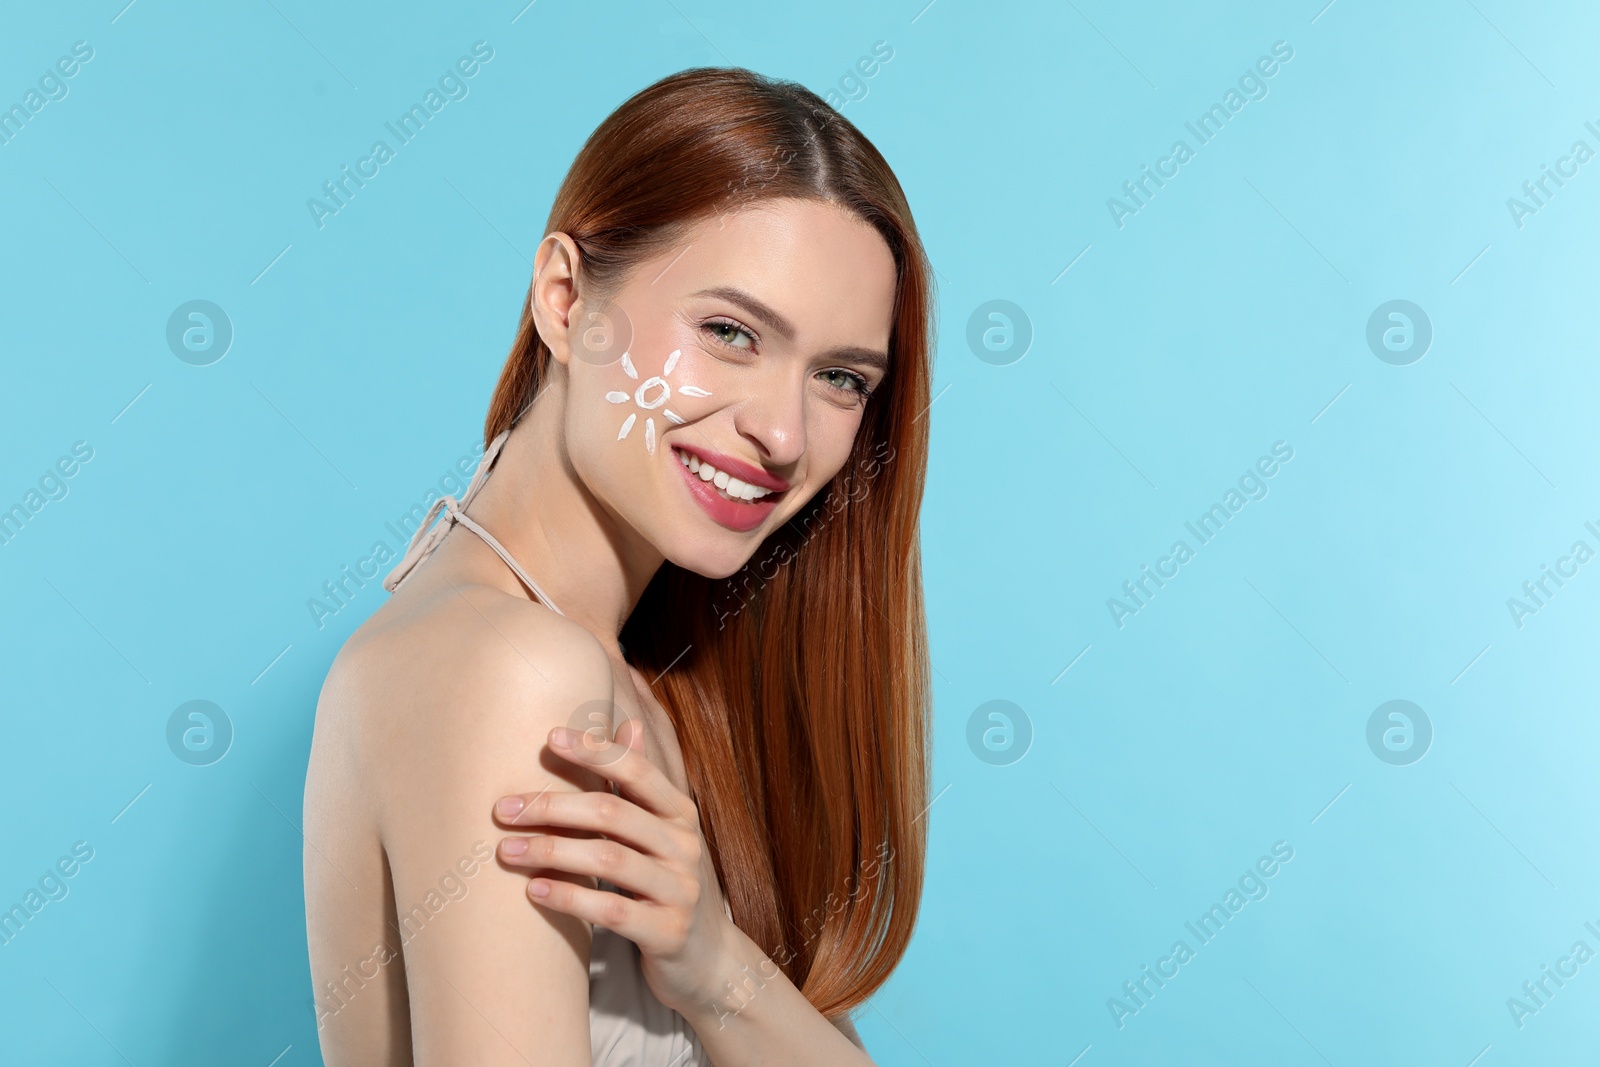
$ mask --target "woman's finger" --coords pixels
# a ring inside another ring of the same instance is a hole
[[[650,902],[628,898],[619,893],[580,886],[558,879],[533,878],[529,883],[528,894],[532,902],[606,928],[632,941],[646,952],[669,950],[682,942],[683,921],[678,910],[663,908]]]
[[[549,740],[552,751],[613,781],[646,810],[664,818],[684,820],[692,825],[697,821],[692,800],[680,790],[637,748],[588,733],[579,744],[577,732],[564,727],[552,729]]]
[[[510,826],[554,826],[598,832],[621,841],[649,855],[663,859],[680,858],[681,842],[661,818],[646,811],[630,800],[607,791],[545,791],[537,794],[501,797],[496,806],[496,816],[504,824]]]
[[[557,834],[543,834],[530,837],[504,838],[499,847],[500,858],[510,866],[528,869],[550,869],[602,878],[614,885],[650,900],[670,905],[681,904],[690,894],[686,878],[654,859],[643,855],[623,843],[601,838],[572,838]]]

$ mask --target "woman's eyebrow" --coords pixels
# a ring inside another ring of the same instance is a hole
[[[785,340],[792,342],[796,331],[792,323],[769,305],[744,290],[734,286],[718,286],[701,290],[691,295],[698,297],[717,297],[730,302],[764,323]],[[829,356],[851,360],[874,368],[886,375],[888,368],[888,355],[883,352],[857,346],[841,346],[827,352]]]

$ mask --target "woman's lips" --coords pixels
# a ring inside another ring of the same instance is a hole
[[[697,473],[693,472],[678,458],[677,449],[670,451],[672,465],[677,468],[689,493],[713,521],[726,528],[741,532],[747,532],[760,526],[776,507],[777,500],[781,493],[775,492],[754,501],[739,501],[726,497],[710,482],[701,479]]]
[[[715,468],[754,486],[777,493],[787,489],[790,485],[787,481],[760,468],[728,455],[695,446],[673,445],[674,450],[697,457],[701,462],[708,462]]]

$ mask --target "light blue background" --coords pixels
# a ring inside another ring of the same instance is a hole
[[[5,689],[0,906],[16,901],[80,839],[95,856],[0,954],[5,1057],[20,1063],[318,1063],[302,918],[300,805],[315,697],[340,642],[385,596],[375,581],[319,630],[305,601],[356,559],[476,441],[556,185],[588,132],[637,88],[689,65],[740,64],[827,92],[881,39],[895,54],[842,108],[896,167],[940,275],[940,340],[923,545],[937,703],[929,881],[914,945],[858,1025],[880,1064],[1555,1064],[1594,1055],[1600,962],[1590,962],[1519,1029],[1506,1002],[1600,923],[1595,700],[1600,562],[1591,562],[1518,628],[1506,601],[1600,523],[1594,318],[1600,159],[1589,163],[1519,228],[1505,203],[1600,122],[1593,7],[1489,0],[1210,5],[811,3],[778,11],[715,3],[226,4],[109,1],[8,6],[0,39],[0,104],[10,105],[80,39],[95,55],[0,153],[5,253],[0,259],[0,506],[10,506],[80,439],[95,455],[0,553]],[[479,39],[495,51],[470,86],[320,231],[304,204]],[[1106,605],[1279,440],[1295,457],[1120,629]],[[164,341],[168,315],[192,298],[223,306],[237,333],[225,359],[201,368],[177,360]],[[220,763],[189,767],[166,747],[167,717],[191,698],[221,704],[236,734]],[[1365,740],[1368,715],[1391,698],[1417,702],[1436,731],[1429,752],[1408,767],[1380,762]],[[1422,306],[1435,334],[1422,360],[1395,367],[1366,346],[1367,317],[1394,298]],[[995,767],[968,748],[968,717],[995,698],[1020,706],[1035,736],[1021,761]],[[1021,361],[994,366],[967,347],[968,318],[993,298],[1020,305],[1034,334]],[[1295,855],[1208,946],[1184,930],[1278,840]],[[1208,145],[1184,130],[1279,40],[1295,53]],[[1119,229],[1106,202],[1182,136],[1196,156]],[[1119,1029],[1106,1002],[1183,937],[1196,956]]]

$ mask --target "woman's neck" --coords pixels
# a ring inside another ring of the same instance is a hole
[[[582,482],[571,463],[560,431],[565,400],[565,369],[553,361],[548,365],[551,376],[537,400],[512,429],[490,475],[470,508],[470,515],[494,535],[565,615],[592,632],[615,658],[622,659],[616,637],[663,559],[656,548],[606,510]],[[513,586],[531,598],[518,580],[501,566]]]

